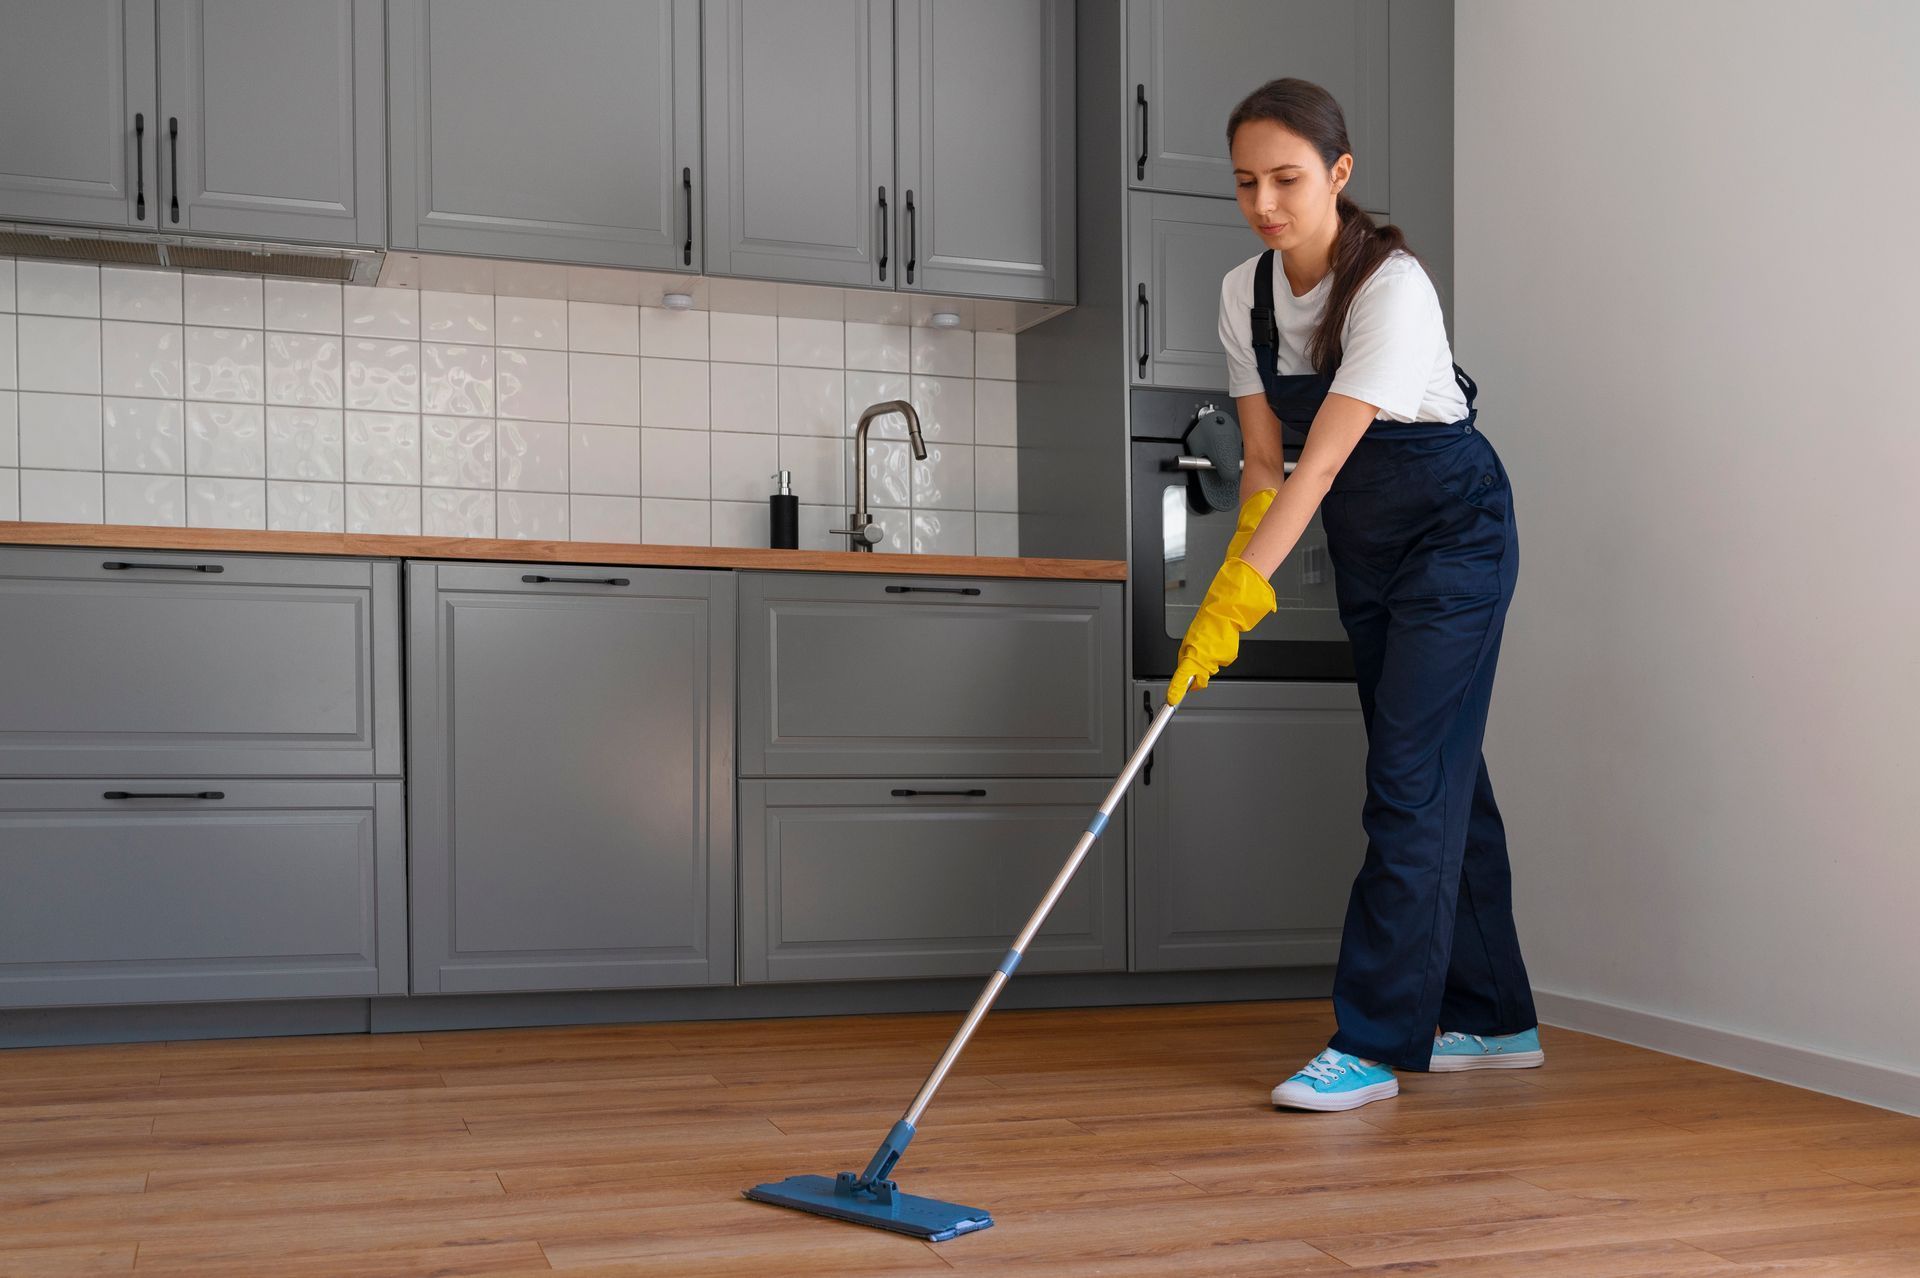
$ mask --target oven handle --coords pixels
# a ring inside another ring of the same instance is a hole
[[[1215,463],[1209,458],[1180,455],[1162,464],[1166,470],[1188,471],[1209,471],[1217,469]],[[1283,473],[1290,474],[1294,472],[1297,466],[1297,461],[1285,461],[1283,465]]]

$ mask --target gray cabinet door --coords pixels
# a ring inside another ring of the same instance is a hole
[[[745,781],[741,783],[742,982],[961,976],[984,978],[1005,954],[1078,841],[1108,789],[1102,782],[948,778],[933,782],[897,778],[889,780]],[[1025,954],[1020,972],[1121,970],[1125,967],[1123,836],[1116,821],[1095,844]]]
[[[405,993],[405,826],[400,783],[261,780],[198,777],[165,782],[48,780],[0,782],[0,1007],[301,997],[358,997]]]
[[[901,196],[894,178],[893,6],[890,0],[705,0],[704,12],[707,272],[716,274],[847,285],[894,286],[902,267],[895,222]]]
[[[1293,75],[1327,88],[1341,106],[1356,161],[1347,194],[1364,209],[1388,209],[1388,0],[1127,0],[1127,88],[1131,111],[1128,176],[1134,187],[1224,197],[1234,195],[1225,129],[1232,110],[1244,96],[1270,79]]]
[[[1221,287],[1226,272],[1263,250],[1260,242],[1243,218],[1236,202],[1150,192],[1129,191],[1129,299],[1132,305],[1129,371],[1135,384],[1219,391],[1227,386],[1227,365],[1217,332]]]
[[[1068,0],[904,0],[899,4],[897,142],[903,245],[901,286],[923,291],[1071,302],[1074,292],[1074,11]]]
[[[163,229],[343,244],[385,243],[385,31],[380,0],[160,0],[158,35]]]
[[[398,569],[390,562],[168,552],[5,548],[0,557],[0,776],[399,775],[400,767]]]
[[[1262,683],[1220,681],[1186,699],[1156,745],[1151,766],[1132,789],[1134,964],[1141,971],[1333,964],[1337,955],[1347,900],[1367,847],[1360,820],[1365,791],[1365,731],[1355,686],[1343,683]],[[1135,727],[1142,732],[1163,699],[1165,683],[1140,682],[1134,694]]]
[[[388,0],[391,234],[393,245],[430,251],[699,272],[698,201],[701,191],[698,0],[569,0],[564,4],[529,4],[518,0]]]
[[[0,166],[0,218],[154,228],[159,217],[154,46],[154,0],[9,0],[0,16]]]
[[[449,993],[731,983],[734,977],[732,712],[734,579],[724,572],[409,562],[408,567],[412,932],[414,993]]]
[[[741,773],[802,776],[1113,775],[1124,761],[1121,656],[1121,592],[1118,583],[747,573],[741,577]]]

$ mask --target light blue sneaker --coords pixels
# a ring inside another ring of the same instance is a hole
[[[1392,1070],[1384,1065],[1364,1063],[1355,1056],[1329,1048],[1324,1050],[1298,1072],[1272,1090],[1271,1099],[1274,1106],[1317,1111],[1339,1111],[1352,1109],[1370,1102],[1395,1096],[1400,1091],[1397,1078]]]
[[[1446,1031],[1435,1037],[1429,1067],[1430,1072],[1454,1072],[1479,1069],[1506,1069],[1538,1067],[1544,1063],[1544,1053],[1541,1048],[1536,1027],[1513,1035],[1497,1036],[1482,1036]]]

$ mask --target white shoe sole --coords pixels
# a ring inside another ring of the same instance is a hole
[[[1544,1064],[1544,1050],[1483,1056],[1449,1056],[1435,1055],[1430,1059],[1429,1072],[1459,1072],[1483,1069],[1513,1069],[1537,1067]]]
[[[1269,1098],[1276,1108],[1288,1108],[1320,1112],[1329,1112],[1349,1110],[1371,1102],[1396,1096],[1399,1092],[1399,1084],[1396,1078],[1349,1092],[1333,1094],[1321,1094],[1304,1089],[1289,1091],[1284,1083],[1274,1088]]]

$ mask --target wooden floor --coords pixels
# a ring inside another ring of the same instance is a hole
[[[738,1191],[757,1181],[862,1167],[959,1021],[944,1015],[154,1044],[0,1052],[0,1274],[378,1275],[943,1275],[1530,1275],[1920,1275],[1920,1120],[1568,1032],[1545,1030],[1545,1069],[1404,1078],[1402,1096],[1347,1115],[1277,1113],[1267,1089],[1326,1042],[1331,1011],[1320,1001],[1051,1012],[995,1012],[954,1071],[896,1176],[906,1190],[990,1209],[995,1227],[938,1246],[743,1200]]]

